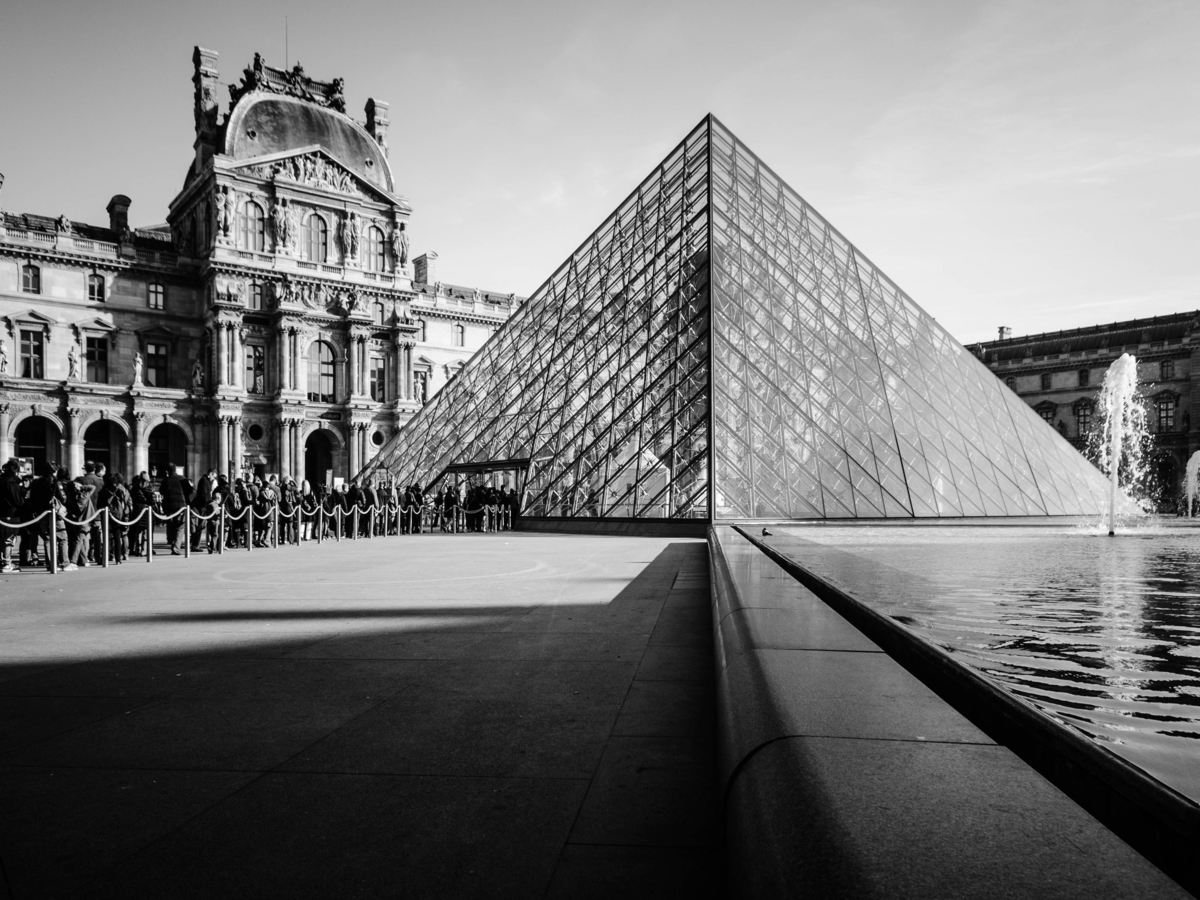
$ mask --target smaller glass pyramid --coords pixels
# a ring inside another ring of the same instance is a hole
[[[521,494],[522,514],[530,517],[691,520],[932,517],[1099,514],[1106,488],[1101,474],[710,115],[699,125],[541,287],[450,383],[384,447],[363,474],[386,469],[404,483],[432,484],[450,467],[510,460],[526,472]]]

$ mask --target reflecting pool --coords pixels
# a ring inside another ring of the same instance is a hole
[[[1088,735],[1192,799],[1200,800],[1200,528],[1171,524],[1134,529],[1110,539],[1093,524],[1078,527],[936,526],[773,527],[772,544],[818,575],[940,645],[1017,696]]]

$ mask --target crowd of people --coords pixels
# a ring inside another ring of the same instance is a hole
[[[193,552],[262,548],[315,540],[381,536],[410,533],[509,530],[517,513],[517,492],[483,484],[465,489],[444,483],[429,495],[415,484],[402,488],[383,478],[335,484],[332,488],[286,477],[229,478],[210,469],[194,485],[171,464],[159,482],[143,471],[128,484],[122,474],[88,461],[83,474],[73,479],[65,467],[49,467],[37,477],[20,474],[17,460],[8,460],[0,470],[0,574],[41,567],[56,573],[153,555],[156,525],[163,523],[171,555]]]

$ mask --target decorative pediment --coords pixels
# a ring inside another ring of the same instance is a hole
[[[356,197],[373,199],[378,198],[404,206],[402,201],[385,193],[357,176],[351,169],[319,145],[312,145],[291,151],[256,157],[236,164],[233,169],[257,177],[278,182],[289,182]]]
[[[72,327],[75,331],[79,341],[83,341],[88,336],[106,335],[111,344],[120,330],[110,322],[100,317],[94,317],[73,323]]]
[[[180,335],[170,329],[160,324],[155,324],[138,330],[139,345],[144,347],[147,342],[169,342],[174,352]]]
[[[10,333],[15,334],[22,327],[26,329],[39,328],[45,333],[48,341],[50,336],[52,326],[57,324],[57,320],[31,308],[23,312],[11,313],[3,319],[7,322]]]

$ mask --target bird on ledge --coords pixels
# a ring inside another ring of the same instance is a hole
[[[762,536],[771,536],[771,533],[765,526],[762,530]]]

